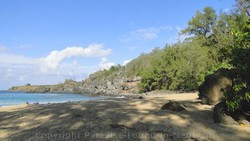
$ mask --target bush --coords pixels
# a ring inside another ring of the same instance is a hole
[[[236,43],[231,46],[232,50],[231,55],[230,62],[235,70],[235,76],[234,85],[232,91],[228,93],[225,93],[225,102],[227,107],[229,111],[241,110],[243,109],[245,105],[249,105],[250,101],[250,50],[250,16],[248,22],[246,22],[244,27],[245,28],[236,30],[235,39]]]
[[[157,59],[152,59],[150,63],[153,66],[149,69],[144,69],[140,75],[142,79],[140,86],[142,91],[149,91],[163,89],[175,90],[190,91],[196,90],[200,83],[204,81],[205,75],[212,68],[217,65],[216,61],[209,57],[209,48],[205,46],[201,46],[195,39],[190,42],[178,43],[171,46],[167,46],[159,53],[160,57]]]

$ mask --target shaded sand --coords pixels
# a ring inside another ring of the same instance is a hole
[[[120,141],[118,140],[135,141],[151,141],[178,140],[182,141],[191,140],[198,141],[202,140],[223,141],[245,141],[250,140],[250,127],[244,127],[236,125],[227,126],[213,123],[213,119],[212,106],[205,105],[201,105],[197,99],[198,95],[195,93],[190,94],[178,94],[164,95],[164,94],[153,96],[152,95],[144,96],[144,99],[139,99],[134,97],[120,98],[113,98],[102,100],[84,102],[66,103],[43,105],[20,105],[0,108],[0,140],[27,141],[70,141],[93,141],[98,140],[102,141],[107,140]],[[168,102],[168,100],[174,100],[179,101],[187,107],[187,111],[177,112],[160,110],[161,106]]]

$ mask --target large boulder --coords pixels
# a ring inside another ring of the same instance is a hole
[[[202,101],[202,104],[207,104],[212,105],[218,103],[223,97],[223,92],[228,91],[232,88],[232,83],[233,83],[230,73],[231,73],[229,69],[225,69],[223,68],[218,70],[213,74],[206,76],[205,81],[200,85],[198,89],[199,93],[199,99],[203,100]]]
[[[221,123],[227,125],[236,125],[239,123],[233,118],[232,113],[228,113],[226,110],[224,105],[226,105],[222,102],[221,102],[217,104],[216,104],[214,108],[214,116],[213,114],[214,123]]]

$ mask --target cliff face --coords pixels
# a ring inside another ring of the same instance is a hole
[[[135,77],[131,79],[126,78],[122,76],[121,75],[121,71],[113,74],[109,76],[105,76],[105,77],[99,75],[99,73],[95,73],[91,75],[90,76],[90,77],[86,79],[81,82],[77,82],[70,80],[66,80],[64,83],[55,85],[40,85],[20,86],[15,86],[9,89],[9,91],[21,91],[29,93],[75,93],[79,94],[98,95],[108,95],[129,94],[138,93],[137,83],[140,82],[140,77]]]
[[[160,56],[156,53],[154,52],[150,54],[143,54],[137,58],[128,63],[127,65],[123,66],[117,65],[119,66],[114,66],[107,70],[101,70],[92,74],[86,79],[82,81],[82,83],[81,87],[86,91],[91,93],[100,94],[130,94],[134,94],[139,92],[138,83],[142,82],[141,81],[140,73],[152,67],[151,65],[151,61],[153,56]]]
[[[100,94],[116,95],[119,94],[133,94],[138,93],[138,89],[137,84],[140,82],[141,78],[137,76],[137,77],[135,76],[131,78],[124,77],[122,73],[124,73],[121,71],[120,71],[113,73],[113,74],[106,77],[101,77],[97,74],[93,74],[88,77],[90,78],[88,78],[83,81],[82,82],[82,87],[85,89],[83,90],[91,93]]]

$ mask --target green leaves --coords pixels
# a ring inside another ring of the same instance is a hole
[[[209,53],[210,51],[209,58],[216,62],[211,64],[212,69],[207,69],[206,73],[199,73],[201,74],[200,80],[204,79],[204,74],[207,75],[222,67],[230,68],[234,70],[234,74],[231,75],[234,76],[234,85],[232,91],[229,93],[225,93],[225,102],[228,110],[233,111],[242,108],[244,102],[250,100],[250,17],[249,0],[237,0],[236,7],[230,14],[223,13],[218,17],[217,17],[214,10],[209,7],[204,8],[202,12],[198,11],[194,17],[188,22],[188,28],[182,31],[183,34],[187,33],[195,35],[192,41],[197,40],[203,45],[210,47]],[[192,80],[191,78],[188,79]]]
[[[214,26],[217,16],[214,9],[210,7],[205,7],[203,10],[203,12],[197,11],[195,17],[191,18],[193,19],[188,22],[188,28],[182,31],[182,34],[189,33],[189,34],[193,34],[197,36],[201,36],[208,37],[211,32],[213,26]]]
[[[206,72],[212,68],[216,65],[216,61],[213,60],[213,58],[209,57],[209,47],[202,47],[197,40],[193,40],[189,42],[178,43],[174,45],[165,47],[164,49],[160,51],[162,53],[159,53],[160,57],[151,60],[151,67],[145,70],[141,73],[142,81],[140,85],[142,91],[149,91],[163,89],[176,90],[189,91],[196,90],[199,85],[204,79]]]
[[[236,27],[235,26],[233,30],[235,34],[234,35],[235,43],[229,46],[229,48],[232,48],[231,54],[229,58],[230,58],[230,63],[233,67],[235,71],[235,75],[237,76],[235,79],[233,89],[230,95],[226,93],[225,95],[226,107],[227,105],[229,111],[241,110],[243,109],[245,104],[250,102],[250,50],[250,34],[249,36],[250,30],[250,17],[248,17],[248,21],[245,22],[243,28]]]
[[[250,101],[250,92],[249,91],[245,93],[245,98],[249,103]]]

